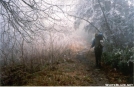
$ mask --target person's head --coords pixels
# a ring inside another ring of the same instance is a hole
[[[103,34],[101,33],[95,33],[95,38],[103,38]]]

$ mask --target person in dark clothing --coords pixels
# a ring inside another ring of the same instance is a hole
[[[95,38],[92,43],[91,48],[95,47],[94,48],[95,55],[96,61],[96,67],[99,67],[100,69],[101,65],[101,58],[103,46],[102,44],[103,40],[103,37],[102,33],[96,33],[95,36]]]

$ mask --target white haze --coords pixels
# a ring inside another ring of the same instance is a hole
[[[76,6],[78,6],[78,1],[80,0],[66,0],[68,1],[64,0],[47,0],[46,2],[56,5],[60,6],[58,7],[62,6],[62,8],[61,8],[64,12],[64,13],[60,10],[55,7],[54,10],[60,11],[52,15],[57,19],[58,19],[62,20],[60,22],[56,22],[55,26],[54,24],[53,26],[53,23],[49,23],[46,19],[46,22],[44,19],[44,23],[45,21],[48,27],[54,26],[54,28],[60,32],[53,32],[53,30],[49,32],[48,36],[49,38],[47,38],[45,45],[46,46],[51,45],[51,41],[49,36],[50,36],[50,32],[52,36],[51,40],[52,39],[54,39],[54,44],[52,45],[55,45],[57,47],[64,45],[66,46],[67,45],[72,45],[72,44],[76,46],[81,46],[85,49],[89,49],[89,46],[94,35],[94,34],[87,32],[84,30],[84,25],[87,23],[83,21],[80,25],[79,29],[75,29],[74,27],[74,23],[75,19],[74,18],[67,15],[66,13],[74,15],[74,14],[76,10]]]
[[[84,27],[84,25],[87,23],[83,21],[80,25],[79,29],[75,29],[74,27],[74,23],[75,19],[76,18],[68,16],[66,13],[74,15],[76,12],[76,6],[78,6],[78,4],[79,0],[46,0],[47,3],[51,3],[51,4],[59,6],[61,9],[56,8],[58,7],[53,8],[53,9],[55,13],[51,14],[55,19],[59,20],[61,21],[58,21],[50,19],[49,21],[45,19],[42,19],[42,21],[45,25],[46,31],[44,31],[36,33],[36,36],[32,36],[34,37],[34,40],[29,40],[32,42],[24,42],[24,46],[23,51],[24,49],[24,54],[34,54],[36,50],[37,54],[38,53],[44,52],[59,48],[66,47],[66,46],[71,47],[77,48],[80,50],[75,49],[75,51],[82,51],[84,49],[89,49],[90,44],[92,39],[94,35],[92,31],[92,33],[85,32]],[[9,58],[13,55],[11,55],[12,48],[10,47],[8,48],[4,48],[4,53],[5,51],[6,55],[3,55],[1,52],[1,58],[4,57]],[[16,58],[22,57],[21,56],[21,51],[16,51],[15,55],[17,56]],[[19,34],[18,37],[18,39],[22,45],[23,41],[20,37],[19,39]],[[22,49],[20,44],[20,48],[18,45],[17,49]],[[0,49],[2,49],[2,45],[0,43],[1,47]],[[53,44],[53,48],[51,47]],[[25,9],[24,7],[23,9]]]

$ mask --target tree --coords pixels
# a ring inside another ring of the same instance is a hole
[[[134,21],[130,20],[134,18],[134,16],[132,16],[133,12],[132,10],[134,6],[132,3],[132,0],[99,0],[84,0],[82,1],[83,3],[78,8],[78,10],[76,14],[77,16],[82,17],[86,19],[91,22],[95,26],[106,36],[107,40],[109,40],[109,44],[111,43],[114,47],[121,48],[125,48],[127,45],[129,48],[133,47],[133,43],[132,41],[134,40],[133,35],[134,35],[133,30],[133,22]],[[87,24],[85,28],[89,30],[94,29],[95,29],[91,24]],[[75,24],[77,24],[74,26],[79,26],[81,20],[79,19],[77,19]],[[80,2],[81,4],[81,1]]]
[[[63,22],[61,17],[58,16],[57,13],[61,13],[64,14],[62,9],[62,5],[55,4],[48,2],[45,1],[47,0],[0,0],[0,24],[1,22],[0,29],[1,27],[0,32],[0,51],[1,58],[4,58],[6,64],[8,58],[18,58],[20,57],[23,59],[26,52],[25,48],[30,49],[33,47],[35,47],[35,42],[39,44],[39,43],[44,42],[42,43],[46,42],[44,41],[47,37],[49,32],[56,32],[61,33],[63,34],[65,30],[66,32],[64,33],[67,33],[66,27],[65,29],[58,29],[54,27],[57,26],[61,26],[60,24]],[[40,40],[41,38],[42,40],[42,41]],[[67,25],[63,26],[64,27]],[[21,56],[20,55],[21,53]]]

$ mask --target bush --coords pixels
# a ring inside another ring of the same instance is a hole
[[[112,52],[105,52],[104,54],[103,52],[102,58],[103,62],[107,65],[111,65],[112,67],[117,68],[118,63],[120,59],[119,60],[120,56],[121,55],[114,55],[114,53]]]
[[[12,85],[17,86],[18,84],[18,86],[26,84],[28,76],[29,76],[29,73],[25,71],[25,67],[21,65],[14,65],[16,66],[12,65],[9,67],[3,67],[2,69],[1,84],[1,85],[6,86],[11,86]]]
[[[125,61],[120,61],[118,65],[120,71],[124,73],[123,74],[127,75],[128,73],[129,75],[129,67],[127,62]]]
[[[128,49],[130,48],[122,49],[114,49],[110,52],[104,52],[102,56],[102,61],[107,65],[109,65],[113,67],[113,68],[117,68],[118,69],[125,74],[131,74],[133,69],[133,64],[131,64],[130,66],[130,62],[134,63],[132,62],[134,62],[134,53],[133,55],[134,51],[134,47],[132,48]]]

